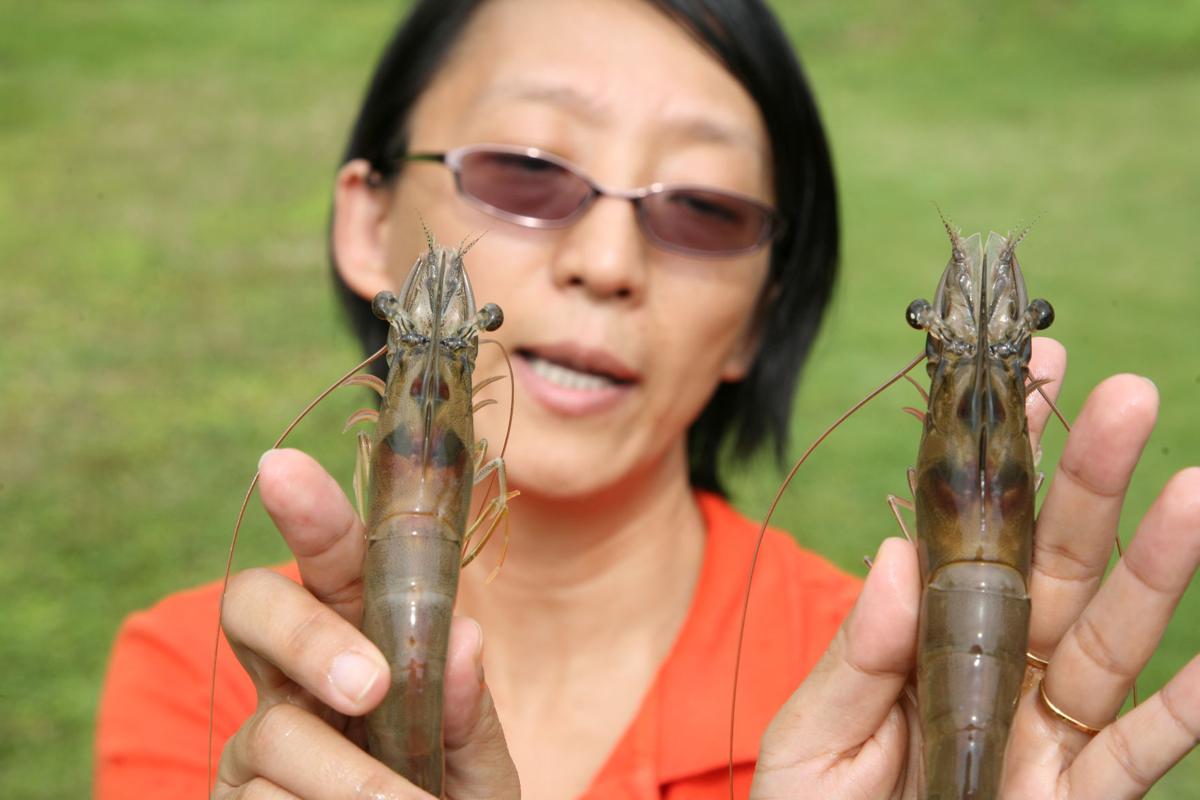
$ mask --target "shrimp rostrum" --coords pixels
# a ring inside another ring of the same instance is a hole
[[[1020,238],[991,233],[984,247],[979,233],[964,239],[947,224],[953,251],[932,303],[917,299],[907,309],[908,324],[928,331],[926,352],[931,385],[917,465],[910,473],[917,518],[917,547],[922,584],[917,659],[917,698],[922,736],[922,782],[924,798],[988,798],[998,796],[1006,744],[1024,678],[1030,614],[1029,583],[1034,524],[1035,471],[1025,412],[1032,333],[1051,324],[1054,312],[1045,300],[1028,301],[1014,249]]]
[[[467,250],[440,247],[429,237],[429,251],[418,259],[398,295],[384,291],[375,297],[372,310],[389,324],[387,386],[380,386],[382,401],[373,435],[360,434],[360,458],[355,484],[360,503],[364,476],[368,484],[367,543],[363,570],[365,634],[381,649],[391,668],[391,686],[384,702],[367,717],[368,749],[373,755],[423,789],[440,797],[443,779],[442,714],[443,679],[450,625],[461,565],[475,555],[504,513],[508,496],[500,459],[482,463],[487,443],[474,444],[472,374],[479,344],[478,333],[496,329],[503,322],[500,307],[490,303],[477,311],[461,255]],[[468,527],[473,484],[494,472],[500,493]],[[481,530],[479,544],[467,553],[473,535]]]

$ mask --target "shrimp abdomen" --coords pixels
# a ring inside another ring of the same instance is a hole
[[[984,562],[953,562],[940,568],[925,587],[922,598],[917,689],[924,743],[925,797],[929,800],[942,799],[962,800],[994,797],[1000,786],[1002,759],[1023,677],[1030,605],[1025,578],[1009,565]]]
[[[389,518],[370,531],[364,567],[364,633],[381,648],[392,670],[389,698],[368,716],[368,748],[375,757],[422,788],[440,792],[443,777],[442,704],[448,638],[461,561],[461,535],[434,515],[407,514]]]

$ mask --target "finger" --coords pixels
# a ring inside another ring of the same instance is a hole
[[[446,753],[446,794],[456,800],[471,800],[475,798],[519,798],[520,784],[493,701],[484,679],[482,663],[483,633],[477,622],[469,617],[456,617],[452,620],[445,678],[444,734]]]
[[[292,681],[332,708],[344,714],[358,716],[380,703],[390,683],[388,665],[376,647],[357,629],[294,582],[269,570],[250,570],[239,574],[231,581],[225,601],[224,630],[234,650],[258,687],[260,705],[292,698]]]
[[[1188,664],[1165,686],[1114,724],[1107,727],[1079,754],[1067,773],[1073,797],[1139,798],[1175,764],[1192,750],[1200,739],[1200,656]]]
[[[1026,399],[1026,412],[1030,437],[1034,453],[1037,453],[1041,438],[1052,411],[1047,396],[1052,401],[1058,398],[1066,368],[1067,356],[1065,348],[1056,340],[1046,337],[1035,337],[1032,341],[1032,355],[1028,371],[1031,380],[1038,381],[1049,379],[1040,389],[1029,393]]]
[[[1173,476],[1144,518],[1131,545],[1097,595],[1059,644],[1044,678],[1046,693],[1063,711],[1090,726],[1100,728],[1111,721],[1120,708],[1134,680],[1155,649],[1176,606],[1200,562],[1200,468],[1191,468]]]
[[[218,791],[235,791],[258,780],[265,780],[299,797],[324,800],[361,800],[365,797],[395,800],[430,800],[431,796],[413,786],[345,738],[323,721],[309,712],[289,703],[280,703],[264,708],[253,716],[227,744],[221,760],[218,776]]]
[[[915,658],[919,598],[916,553],[910,544],[900,539],[888,539],[882,544],[857,603],[821,661],[775,717],[763,739],[756,788],[765,772],[793,770],[809,763],[827,771],[851,756],[866,774],[876,775],[882,784],[875,788],[889,792],[900,770],[905,748],[898,741],[905,721],[896,704]],[[888,734],[884,742],[878,735],[882,729]]]
[[[1121,507],[1132,472],[1153,427],[1158,407],[1157,393],[1151,381],[1132,375],[1118,375],[1103,381],[1089,396],[1070,435],[1037,521],[1030,588],[1033,599],[1029,650],[1048,660],[1064,634],[1095,594],[1109,560],[1117,532]]]
[[[268,450],[259,461],[260,491],[263,503],[295,557],[304,583],[313,595],[356,625],[361,617],[361,569],[365,544],[361,521],[338,484],[315,460],[297,449]]]

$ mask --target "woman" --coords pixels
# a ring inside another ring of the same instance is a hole
[[[464,571],[447,675],[447,792],[450,797],[724,797],[726,701],[735,617],[751,526],[705,489],[719,489],[713,456],[730,434],[746,450],[782,432],[798,365],[828,294],[836,248],[832,181],[818,121],[778,28],[759,4],[625,0],[490,0],[420,4],[383,57],[338,175],[331,238],[336,271],[360,320],[370,296],[399,284],[424,242],[422,221],[445,243],[488,231],[467,259],[477,298],[502,305],[507,321],[496,335],[514,355],[516,403],[507,460],[510,485],[523,494],[511,507],[512,546],[501,579],[484,588],[485,569]],[[1148,382],[1126,376],[1102,383],[1082,413],[1040,520],[1031,650],[1052,657],[1044,681],[1058,713],[1029,693],[1022,701],[1008,759],[1013,797],[1136,795],[1188,750],[1199,719],[1200,668],[1194,661],[1163,693],[1110,726],[1138,666],[1145,661],[1200,557],[1200,472],[1177,475],[1148,516],[1122,570],[1097,594],[1125,485],[1153,421],[1156,397]],[[357,629],[362,530],[334,481],[300,453],[268,452],[262,463],[262,498],[296,557],[301,586],[266,570],[238,575],[226,600],[226,634],[254,682],[230,677],[218,689],[218,739],[227,738],[215,795],[301,797],[420,796],[345,738],[358,735],[348,722],[381,701],[388,669]],[[753,774],[761,796],[886,796],[912,792],[907,719],[899,699],[913,660],[917,603],[914,553],[904,541],[886,541],[846,624],[833,636],[859,589],[857,583],[775,535],[758,581],[759,609],[748,635],[755,645],[735,749],[736,780],[743,795]],[[179,753],[153,726],[174,712],[194,723],[206,709],[206,627],[181,621],[211,618],[212,588],[170,600],[127,627],[117,648],[101,718],[100,793],[194,791],[204,774],[203,749]],[[561,184],[533,211],[496,192],[516,180],[513,170],[552,175]],[[477,432],[495,443],[503,436],[505,408],[480,411]],[[1060,378],[1065,356],[1050,343],[1037,352],[1037,374]],[[625,191],[662,184],[704,191],[655,192],[632,207]],[[502,371],[495,349],[483,349],[476,374]],[[1116,652],[1091,621],[1100,614],[1123,644]],[[144,723],[122,713],[136,704],[154,709]],[[1093,737],[1071,725],[1070,719],[1104,730]],[[1170,564],[1154,547],[1172,537]],[[605,189],[596,197],[578,175]],[[1046,415],[1031,409],[1035,430]]]

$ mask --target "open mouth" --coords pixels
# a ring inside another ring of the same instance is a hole
[[[536,375],[558,386],[569,389],[585,391],[602,389],[616,384],[609,376],[579,371],[544,359],[534,357],[527,357],[528,362]]]
[[[516,350],[537,376],[550,383],[565,389],[579,391],[596,391],[636,383],[638,378],[634,372],[607,354],[566,345],[556,345],[532,349],[524,348]]]

